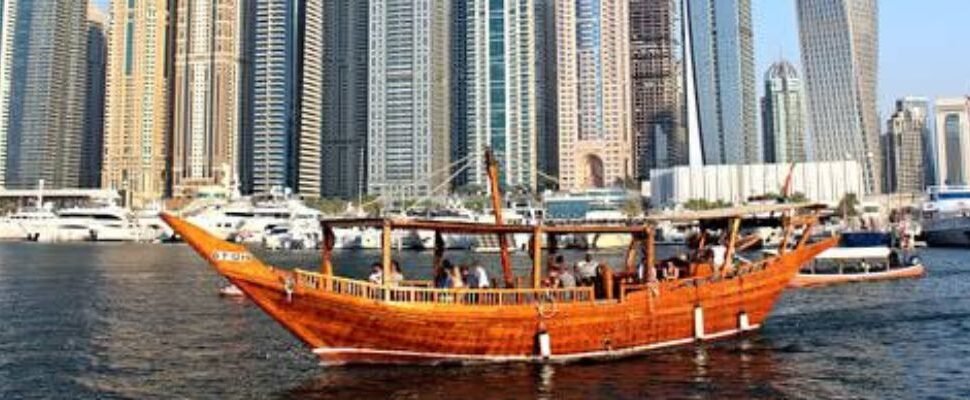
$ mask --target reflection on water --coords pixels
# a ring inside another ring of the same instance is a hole
[[[922,280],[848,286],[786,292],[763,331],[743,338],[665,350],[615,361],[560,365],[503,365],[322,368],[309,351],[247,301],[218,297],[217,290],[224,283],[185,246],[74,244],[70,245],[0,244],[0,398],[45,397],[83,398],[102,397],[143,398],[459,398],[742,398],[970,398],[966,379],[970,366],[970,303],[964,293],[970,290],[970,270],[959,263],[969,253],[957,250],[929,250],[920,256],[929,264],[930,275]],[[339,272],[360,277],[378,253],[336,253]],[[407,252],[397,255],[412,278],[429,277],[430,254]],[[267,256],[281,265],[317,268],[317,253],[273,253]],[[497,267],[497,254],[451,253],[455,262],[476,259]],[[529,259],[519,253],[515,258],[518,271],[528,271]],[[617,263],[620,254],[599,254],[598,258]],[[581,253],[570,253],[566,258],[577,259]]]

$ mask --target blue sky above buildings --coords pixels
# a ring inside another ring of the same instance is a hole
[[[933,98],[970,94],[970,51],[966,50],[965,41],[970,39],[970,0],[880,0],[880,37],[879,110],[884,116],[889,114],[896,98],[908,95],[923,96]],[[795,0],[753,0],[756,64],[759,92],[763,75],[772,62],[783,56],[800,68],[797,19],[795,13]],[[110,0],[95,0],[105,10]]]
[[[883,120],[892,111],[894,99],[908,95],[936,98],[970,94],[970,52],[966,51],[964,43],[970,36],[970,0],[879,0],[880,13],[879,108]],[[759,82],[772,62],[782,55],[801,69],[799,54],[797,18],[795,12],[795,0],[753,0],[753,7],[756,60]]]

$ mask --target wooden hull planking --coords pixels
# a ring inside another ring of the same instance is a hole
[[[777,299],[803,264],[836,243],[836,238],[804,246],[768,261],[760,269],[729,278],[662,282],[657,287],[626,293],[621,300],[601,300],[538,305],[479,305],[397,302],[351,296],[293,285],[294,272],[263,265],[239,245],[222,241],[175,217],[165,215],[165,220],[205,259],[221,274],[238,287],[258,306],[309,347],[324,364],[478,362],[538,362],[620,357],[658,348],[729,336],[758,328],[764,322]],[[537,339],[540,332],[547,333],[552,349],[546,357],[538,354]],[[476,293],[468,291],[455,296]]]

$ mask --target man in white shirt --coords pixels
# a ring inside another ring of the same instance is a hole
[[[711,247],[711,250],[713,254],[713,268],[720,268],[724,265],[725,261],[726,251],[727,251],[726,247],[720,244],[718,244]]]
[[[478,288],[489,288],[490,284],[489,279],[487,273],[484,268],[481,264],[476,264],[473,273],[477,275]]]
[[[584,260],[579,261],[576,265],[576,270],[577,278],[582,282],[586,283],[591,281],[595,278],[596,274],[596,268],[597,264],[593,260],[591,254],[586,253]]]

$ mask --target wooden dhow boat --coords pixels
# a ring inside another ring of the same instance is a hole
[[[310,348],[323,364],[479,362],[550,362],[621,357],[660,348],[722,338],[758,329],[799,267],[837,242],[836,237],[809,244],[807,239],[783,243],[778,254],[753,262],[735,256],[740,221],[746,216],[769,213],[782,214],[787,242],[797,228],[807,232],[818,219],[806,205],[768,205],[647,218],[624,225],[599,226],[509,225],[502,224],[494,160],[488,156],[495,224],[398,219],[323,220],[322,262],[318,272],[282,269],[267,265],[255,258],[245,247],[219,239],[175,215],[164,215],[165,221],[218,272],[243,291],[248,298]],[[423,230],[435,232],[435,258],[430,268],[441,268],[444,252],[442,234],[495,235],[499,238],[503,280],[504,287],[487,289],[441,289],[410,281],[393,286],[387,278],[381,284],[335,276],[332,260],[334,229],[353,226],[381,229],[383,240],[380,263],[384,278],[392,277],[392,232],[396,230]],[[537,245],[545,235],[547,252],[557,253],[556,238],[563,235],[592,233],[625,234],[633,237],[622,266],[599,265],[595,285],[564,288],[544,287],[543,246]],[[727,248],[723,263],[717,266],[702,247],[681,258],[658,261],[654,245],[656,225],[662,220],[723,222]],[[515,234],[531,234],[532,269],[525,285],[513,274],[506,237]],[[676,265],[681,276],[656,279],[644,266]]]

